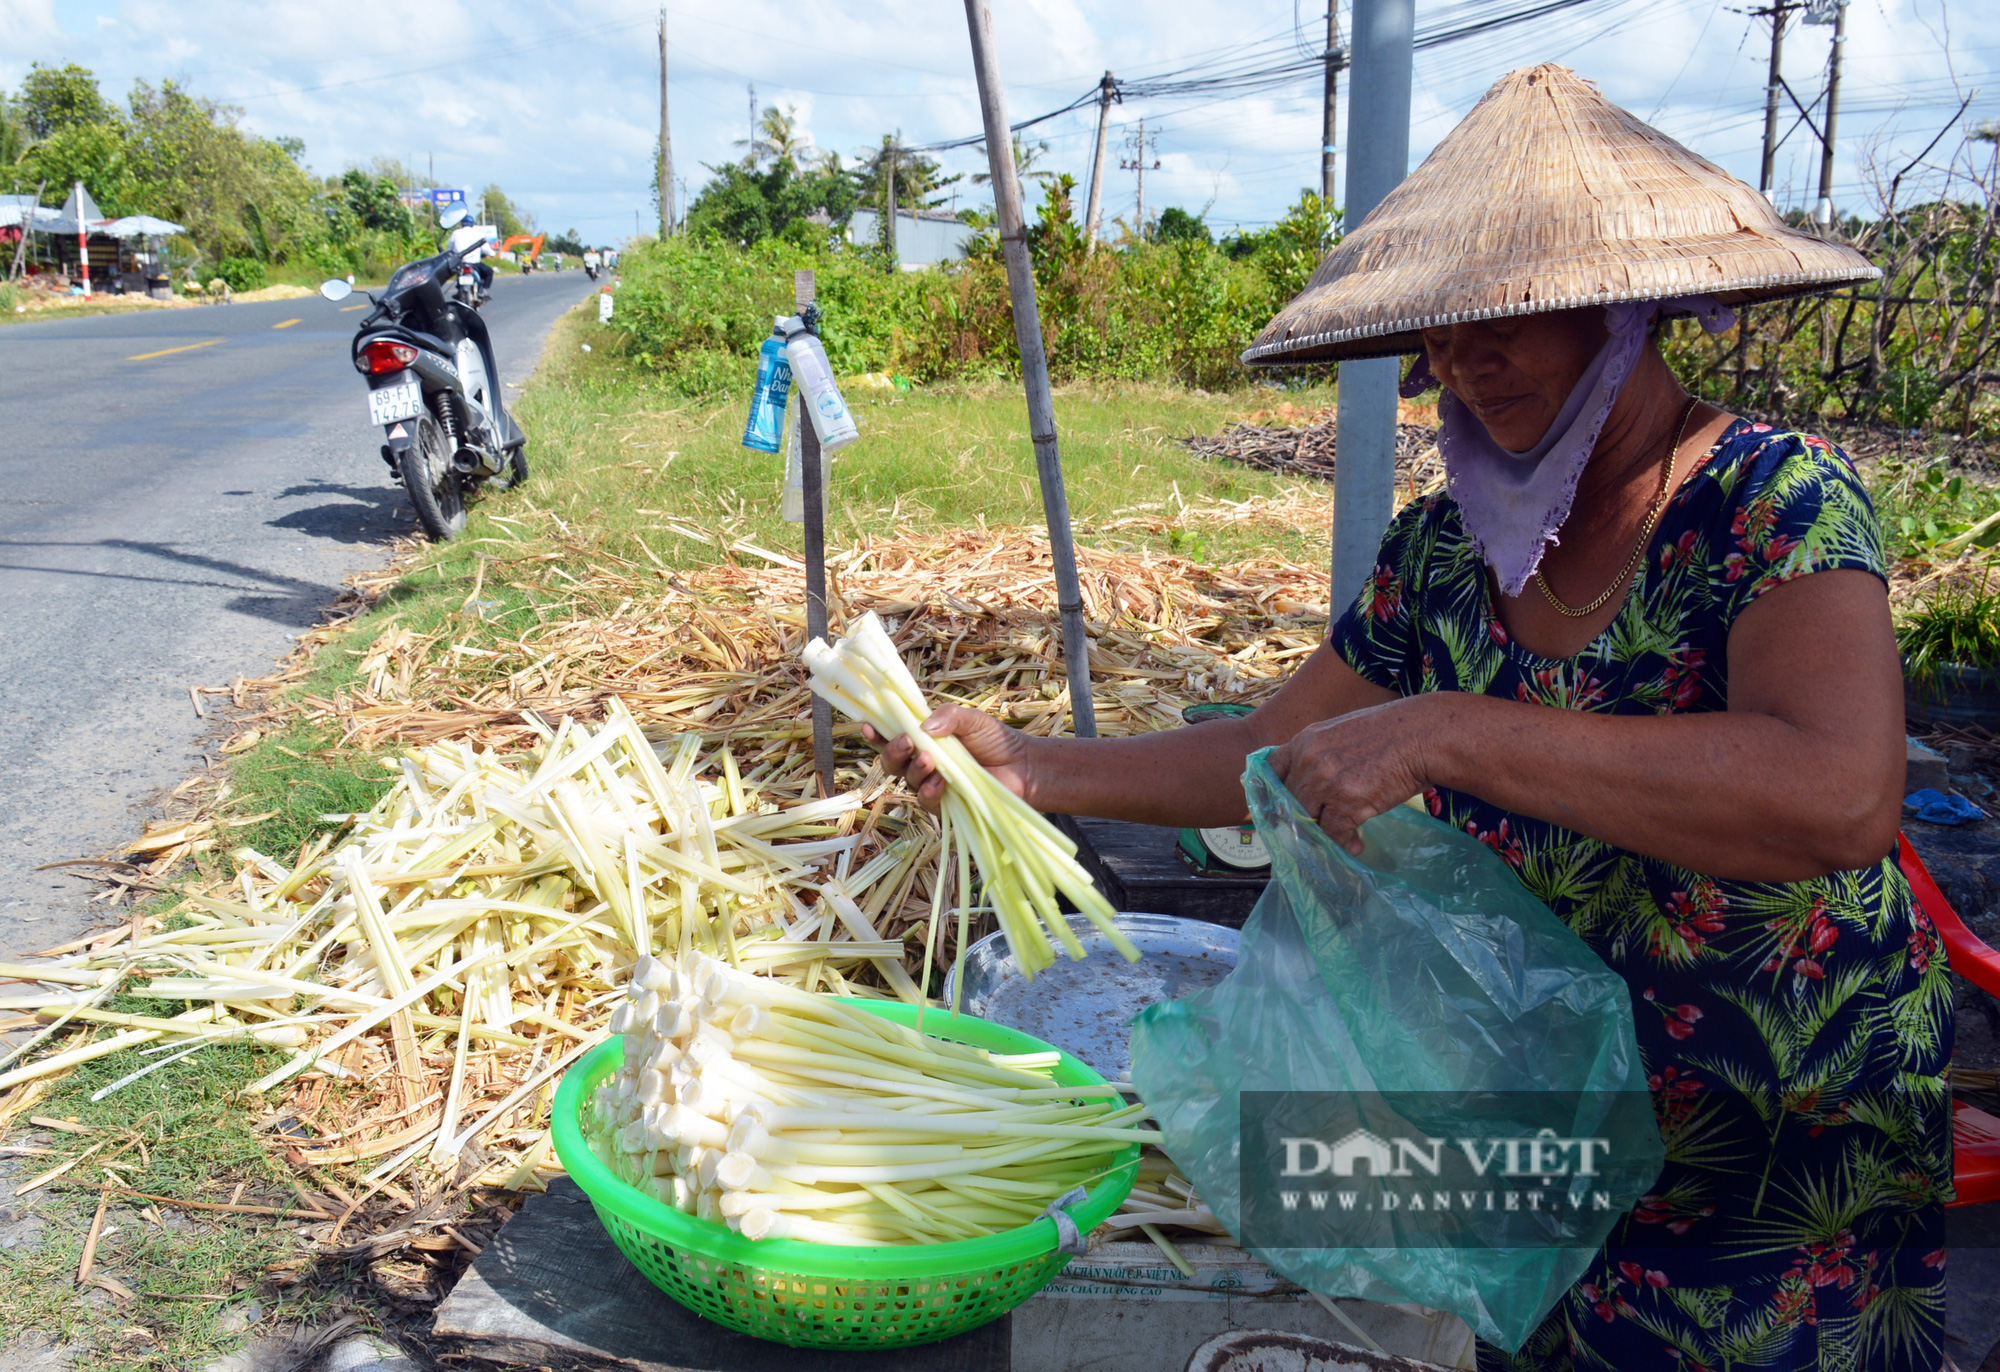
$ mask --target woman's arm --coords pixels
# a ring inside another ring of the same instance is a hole
[[[932,735],[955,734],[981,763],[1037,809],[1171,826],[1218,826],[1242,822],[1248,812],[1240,781],[1246,756],[1256,749],[1286,742],[1310,724],[1397,699],[1394,693],[1369,683],[1328,648],[1322,647],[1253,715],[1121,739],[1087,740],[1035,737],[1010,728],[980,712],[957,706],[940,708],[924,725]],[[903,777],[926,805],[936,808],[945,782],[901,737],[885,748],[884,766]]]
[[[1358,851],[1357,825],[1429,785],[1443,786],[1714,877],[1789,882],[1876,863],[1895,845],[1904,769],[1901,678],[1883,583],[1867,571],[1830,569],[1779,586],[1749,605],[1733,625],[1728,644],[1729,709],[1722,713],[1637,717],[1578,712],[1455,692],[1418,696],[1306,727],[1272,757],[1275,771],[1336,840]]]

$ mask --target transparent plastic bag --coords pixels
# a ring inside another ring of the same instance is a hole
[[[1456,1313],[1484,1340],[1514,1351],[1582,1273],[1613,1227],[1657,1178],[1664,1157],[1633,1029],[1630,989],[1481,842],[1405,805],[1365,823],[1360,859],[1331,842],[1270,770],[1267,750],[1250,757],[1244,780],[1252,817],[1272,856],[1272,881],[1244,928],[1235,972],[1211,988],[1142,1011],[1131,1035],[1131,1081],[1155,1113],[1170,1153],[1229,1231],[1278,1272],[1323,1295],[1414,1302]],[[1284,1131],[1319,1117],[1360,1121],[1369,1134],[1290,1145],[1282,1181],[1269,1179]],[[1526,1156],[1530,1170],[1565,1162],[1557,1176],[1501,1176],[1500,1159]],[[1532,1213],[1493,1202],[1515,1183],[1541,1197]],[[1559,1157],[1534,1153],[1534,1139],[1594,1140]],[[1342,1217],[1340,1195],[1358,1185],[1380,1190]],[[1259,1236],[1296,1240],[1306,1225],[1316,1246],[1266,1246]],[[1365,1156],[1387,1138],[1397,1150],[1369,1165]],[[1482,1152],[1493,1167],[1463,1190]],[[1310,1215],[1333,1189],[1332,1216]],[[1353,1179],[1395,1163],[1378,1181]]]

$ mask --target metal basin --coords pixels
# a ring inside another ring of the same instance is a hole
[[[1127,963],[1083,914],[1072,914],[1068,920],[1089,956],[1074,962],[1059,950],[1056,963],[1029,982],[1008,950],[1004,935],[995,932],[973,944],[965,953],[962,1011],[1021,1030],[1070,1052],[1115,1082],[1129,1078],[1129,1022],[1146,1005],[1178,998],[1219,981],[1235,968],[1238,943],[1237,929],[1172,916],[1120,912],[1115,924],[1145,955],[1136,963]],[[957,986],[958,968],[945,979],[944,1000],[948,1005]]]

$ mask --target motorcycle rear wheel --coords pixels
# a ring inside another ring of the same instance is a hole
[[[463,485],[441,426],[428,414],[418,421],[417,442],[400,463],[403,481],[424,532],[434,541],[448,541],[463,530],[466,520]]]

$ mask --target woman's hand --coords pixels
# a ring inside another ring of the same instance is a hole
[[[1433,785],[1428,753],[1442,730],[1452,727],[1446,717],[1453,701],[1448,693],[1435,693],[1399,699],[1309,725],[1269,756],[1273,771],[1331,838],[1356,856],[1364,849],[1358,826]]]
[[[973,757],[1014,794],[1028,800],[1033,771],[1029,755],[1033,739],[986,714],[961,706],[945,706],[935,710],[921,725],[925,733],[933,737],[955,736]],[[883,747],[882,761],[886,770],[902,779],[928,811],[939,810],[947,783],[928,757],[917,750],[905,735],[886,741],[870,725],[863,724],[863,734],[870,743]]]

